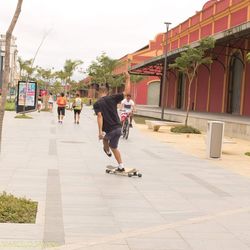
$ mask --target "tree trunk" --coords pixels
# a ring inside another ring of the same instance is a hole
[[[2,89],[1,101],[0,112],[0,153],[2,150],[2,136],[3,124],[5,108],[6,101],[7,95],[7,90],[9,81],[10,73],[10,50],[12,34],[16,24],[19,16],[21,12],[21,8],[22,6],[23,0],[18,0],[17,6],[13,17],[10,25],[6,33],[5,53],[4,66],[3,76],[4,76],[3,80]]]
[[[188,120],[190,107],[191,95],[191,88],[194,76],[190,77],[188,77],[189,79],[188,95],[188,97],[187,108],[185,122],[185,126],[188,126]]]

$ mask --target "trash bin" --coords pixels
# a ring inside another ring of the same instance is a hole
[[[212,158],[220,158],[221,156],[222,148],[222,144],[224,133],[224,122],[216,121],[210,121],[208,122],[207,139],[207,157]]]

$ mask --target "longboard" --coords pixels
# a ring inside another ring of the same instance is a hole
[[[111,165],[107,165],[106,168],[106,173],[110,174],[114,174],[119,175],[131,177],[133,176],[142,177],[142,174],[138,172],[138,170],[134,168],[125,168],[125,171],[121,172],[115,170],[118,168]]]

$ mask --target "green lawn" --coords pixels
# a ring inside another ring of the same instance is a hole
[[[5,110],[8,111],[15,111],[15,102],[13,101],[7,101],[5,106]]]

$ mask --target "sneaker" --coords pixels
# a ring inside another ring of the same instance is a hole
[[[129,127],[132,128],[133,128],[132,124],[130,122]]]
[[[104,151],[108,157],[111,157],[112,156],[111,152],[108,152],[103,148]]]
[[[119,172],[124,172],[125,170],[126,169],[122,168],[117,167],[116,171]]]

